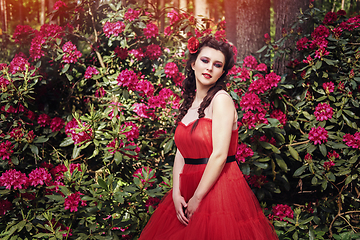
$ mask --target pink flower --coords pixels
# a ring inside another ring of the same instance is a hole
[[[169,62],[165,65],[164,70],[164,71],[166,75],[166,77],[171,78],[175,78],[178,74],[179,70],[177,65],[173,62]]]
[[[81,206],[86,206],[86,201],[82,201],[80,197],[80,192],[75,192],[66,197],[64,203],[64,208],[65,210],[68,209],[71,211],[69,212],[77,212],[78,210],[79,203],[81,202]]]
[[[126,137],[128,141],[133,141],[133,140],[138,138],[139,136],[139,130],[137,126],[132,122],[125,122],[125,125],[122,126],[122,133],[125,134]],[[130,130],[126,131],[125,131],[127,127],[131,127]]]
[[[221,41],[225,41],[226,39],[226,31],[224,30],[219,30],[217,31],[216,31],[214,35],[216,40]]]
[[[241,106],[243,111],[252,110],[258,110],[262,108],[262,106],[260,98],[255,93],[247,92],[249,93],[245,93],[245,95],[241,98],[240,105]]]
[[[248,57],[247,55],[243,61],[243,67],[246,67],[252,70],[256,69],[256,68],[258,64],[258,63],[254,56],[250,55]]]
[[[256,68],[256,70],[260,71],[265,72],[267,71],[267,67],[266,64],[262,63],[260,63]]]
[[[160,201],[160,199],[155,197],[156,198],[152,197],[149,197],[146,201],[145,206],[148,210],[151,205],[154,208],[152,209],[156,209],[158,205],[158,204]],[[146,211],[149,212],[149,210]]]
[[[93,76],[91,75],[95,75],[99,74],[99,72],[96,68],[89,66],[88,66],[86,70],[84,75],[85,79],[89,79]]]
[[[118,56],[121,60],[125,60],[128,56],[128,49],[119,47],[118,45],[114,50],[115,54],[116,52],[117,58]]]
[[[147,39],[153,37],[157,37],[159,33],[158,27],[154,24],[153,23],[149,23],[147,24],[145,29],[143,29],[143,32]]]
[[[134,107],[133,111],[140,117],[147,118],[153,117],[154,116],[153,111],[154,110],[149,110],[149,107],[143,103],[134,103]]]
[[[331,167],[335,166],[335,164],[332,160],[328,160],[330,161],[324,162],[323,166],[326,171],[329,171]]]
[[[139,81],[137,74],[132,70],[124,69],[126,70],[121,71],[116,80],[118,81],[117,85],[124,87],[126,87],[130,90],[135,90],[137,85]]]
[[[308,45],[307,44],[309,40],[305,37],[304,37],[300,39],[299,39],[296,44],[297,49],[300,51],[308,48]]]
[[[51,173],[55,180],[59,180],[63,178],[63,173],[67,172],[68,170],[64,164],[60,164],[50,170],[50,174]]]
[[[64,2],[60,0],[56,2],[55,3],[53,7],[54,10],[58,10],[62,8],[67,8],[66,2],[65,4]]]
[[[73,63],[77,62],[78,58],[79,58],[83,55],[82,54],[81,52],[77,50],[76,46],[70,41],[68,41],[63,45],[62,49],[64,52],[64,54],[62,60],[66,63]]]
[[[33,28],[27,25],[17,25],[14,31],[14,33],[12,37],[14,40],[14,42],[18,44],[25,43],[26,40],[30,38],[28,37],[33,37],[33,36],[36,32]]]
[[[10,191],[12,186],[14,190],[19,189],[23,189],[28,183],[28,178],[27,178],[25,173],[21,173],[20,171],[16,171],[15,169],[12,169],[4,171],[0,177],[0,184],[1,186],[5,186],[7,190],[8,188]]]
[[[252,187],[260,188],[268,182],[268,180],[266,180],[266,176],[262,175],[258,176],[259,175],[244,175],[245,178],[249,185]]]
[[[70,122],[69,121],[65,127],[65,133],[69,136],[71,137],[75,144],[80,144],[84,142],[86,142],[92,139],[93,133],[93,131],[90,125],[87,124],[82,122],[80,119],[77,121],[74,117]],[[79,121],[80,125],[79,127],[78,121]]]
[[[154,92],[154,87],[150,81],[146,80],[143,80],[139,81],[137,86],[136,87],[136,91],[138,91],[140,96],[145,96],[149,97],[153,96]]]
[[[265,33],[264,36],[264,40],[266,44],[269,44],[271,42],[271,38],[269,34],[270,33]]]
[[[245,158],[253,156],[254,153],[253,153],[252,149],[247,146],[246,144],[242,143],[240,144],[238,144],[236,155],[236,159],[239,163],[241,162],[245,162]]]
[[[155,170],[154,170],[149,167],[145,166],[146,167],[139,168],[133,173],[133,177],[135,178],[139,178],[144,186],[147,182],[148,183],[150,187],[154,184],[155,180],[155,175],[154,173],[152,177],[150,177],[150,173],[155,172]],[[143,173],[144,170],[147,174],[146,178]]]
[[[18,72],[23,72],[30,68],[30,65],[28,61],[22,57],[18,56],[20,57],[14,57],[9,66],[9,72],[12,74],[14,74]]]
[[[324,47],[320,47],[317,51],[316,49],[315,56],[315,58],[319,58],[320,59],[324,56],[329,55],[329,51],[327,51]]]
[[[304,158],[305,161],[307,162],[311,162],[312,160],[313,159],[311,154],[307,153]]]
[[[192,37],[188,39],[188,43],[187,48],[188,49],[190,54],[193,54],[197,52],[200,45],[199,40],[197,38],[193,37]]]
[[[333,112],[333,108],[327,103],[319,103],[315,109],[314,115],[316,116],[316,120],[319,121],[324,121],[332,118]]]
[[[50,124],[50,128],[53,132],[60,131],[64,126],[65,121],[61,118],[60,117],[56,117],[52,119]]]
[[[22,128],[20,127],[16,127],[18,128],[13,128],[11,132],[10,133],[11,138],[14,138],[16,142],[17,141],[20,141],[24,134]]]
[[[119,108],[123,105],[119,102],[110,102],[109,106],[107,107],[111,109],[109,113],[109,117],[112,119],[115,115],[115,110],[117,110],[117,112],[116,116],[118,120],[120,118],[121,108]]]
[[[7,142],[2,142],[0,145],[0,156],[2,159],[3,160],[7,159],[10,160],[10,157],[13,152],[13,146],[11,146],[11,142],[7,140],[5,141]]]
[[[114,139],[113,138],[112,142],[108,143],[106,147],[108,148],[108,152],[110,152],[110,154],[114,154],[116,152],[120,152],[120,148],[123,148],[124,144],[122,140]]]
[[[257,126],[259,124],[268,124],[268,120],[265,118],[265,114],[263,112],[257,113],[255,114],[250,111],[248,111],[244,113],[242,120],[242,124],[243,124],[248,128],[250,129]]]
[[[272,136],[271,139],[269,139],[264,135],[260,137],[259,140],[259,141],[266,142],[267,142],[273,145],[276,145],[276,141]]]
[[[51,121],[51,118],[46,114],[45,113],[41,114],[38,118],[38,125],[39,123],[41,127],[46,127],[44,126],[50,125]]]
[[[107,21],[103,27],[103,31],[106,37],[110,38],[112,36],[119,36],[124,30],[126,26],[122,21],[119,21],[114,23],[108,22]]]
[[[6,200],[0,200],[0,216],[5,215],[7,211],[11,210],[12,206],[12,203],[10,201]]]
[[[335,159],[340,157],[338,153],[334,150],[332,151],[334,152],[328,152],[327,157],[331,160],[335,160]]]
[[[102,98],[101,97],[105,96],[106,92],[103,87],[98,88],[95,92],[95,96],[98,98]]]
[[[312,33],[311,36],[313,39],[322,38],[327,38],[330,34],[329,29],[326,27],[322,25],[321,25],[316,28],[315,29]]]
[[[333,82],[325,82],[324,84],[323,82],[323,86],[322,84],[324,91],[325,89],[325,93],[328,94],[333,92],[335,87]]]
[[[140,49],[133,49],[128,52],[128,53],[133,55],[138,61],[141,61],[144,56],[144,55],[143,51],[139,48]]]
[[[282,221],[287,221],[283,219],[285,218],[285,217],[293,219],[294,215],[294,213],[290,206],[282,204],[277,204],[279,205],[274,206],[272,210],[273,216],[274,219]]]
[[[284,113],[279,109],[275,109],[270,115],[271,118],[275,118],[275,119],[279,120],[280,123],[284,126],[285,126],[287,121],[286,114]]]
[[[3,77],[1,75],[0,77],[0,87],[2,90],[3,92],[5,90],[10,83],[10,81],[9,81]]]
[[[146,56],[151,60],[155,60],[159,58],[162,54],[161,47],[159,45],[155,44],[152,44],[146,47],[145,56]]]
[[[360,148],[360,132],[357,132],[353,135],[349,134],[345,134],[343,138],[343,140],[347,146],[357,149]]]
[[[50,181],[51,180],[52,180],[51,174],[44,168],[35,168],[29,175],[29,184],[32,186],[44,185],[45,183]]]
[[[28,143],[32,143],[34,139],[36,136],[33,131],[32,129],[31,131],[29,131],[26,137],[26,139]]]
[[[331,11],[327,13],[324,18],[323,23],[325,25],[333,24],[337,19],[337,14]]]
[[[136,20],[134,19],[138,18],[139,14],[140,14],[140,10],[135,10],[131,8],[130,7],[124,15],[124,19],[131,21]]]
[[[153,137],[156,138],[161,137],[163,135],[167,134],[167,131],[162,129],[158,129],[160,130],[156,130],[153,134]]]
[[[308,139],[314,142],[314,145],[321,144],[327,142],[328,134],[327,130],[324,128],[320,126],[318,128],[314,127],[310,130],[309,134]]]
[[[82,164],[77,163],[79,164],[73,164],[73,163],[69,165],[69,168],[71,175],[76,168],[78,170],[76,171],[82,172],[81,165]]]
[[[167,16],[170,20],[170,25],[172,25],[181,19],[179,13],[173,9],[171,11],[167,13]]]

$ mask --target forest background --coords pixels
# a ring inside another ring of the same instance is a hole
[[[228,90],[234,100],[239,115],[239,144],[236,157],[240,168],[263,208],[266,216],[272,221],[280,239],[359,239],[360,156],[359,101],[360,15],[360,2],[356,0],[296,0],[182,1],[108,1],[0,0],[1,13],[0,68],[1,105],[0,138],[0,239],[136,239],[160,200],[171,187],[171,168],[176,148],[173,140],[174,120],[180,103],[181,81],[185,78],[184,65],[188,51],[186,47],[189,38],[209,35],[232,42],[238,63],[229,73]]]

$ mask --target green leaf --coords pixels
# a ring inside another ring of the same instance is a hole
[[[166,144],[164,148],[164,153],[166,154],[172,149],[173,145],[173,139],[170,139]]]
[[[114,195],[114,199],[121,204],[123,204],[124,203],[124,199],[121,193],[122,192],[115,192]]]
[[[34,143],[43,143],[48,141],[49,139],[49,138],[42,136],[38,136],[40,137],[36,137],[33,142]]]
[[[322,64],[322,61],[320,60],[318,60],[315,65],[316,70],[317,69],[321,68]]]
[[[119,165],[122,161],[123,158],[121,157],[123,157],[121,153],[116,151],[114,155],[114,159],[116,164]]]
[[[351,175],[347,176],[347,177],[345,181],[345,185],[347,185],[353,181],[351,180],[353,180]]]
[[[256,53],[260,53],[264,51],[264,50],[269,46],[265,45],[263,47],[256,51]]]
[[[255,162],[253,164],[258,167],[262,169],[264,169],[268,168],[269,165],[267,163]]]
[[[68,64],[65,64],[61,72],[61,74],[62,74],[68,71],[68,70],[70,66],[70,64],[66,63]]]
[[[313,221],[311,220],[315,217],[313,216],[312,216],[308,218],[307,219],[300,222],[300,224],[304,224],[302,225],[309,223],[311,221]]]
[[[79,146],[75,145],[74,146],[72,154],[72,159],[74,159],[78,157],[80,153],[81,149],[77,147]]]
[[[327,150],[325,144],[321,144],[320,143],[319,148],[323,156],[326,156],[327,154]]]
[[[299,161],[299,155],[297,151],[291,146],[288,146],[288,148],[290,152],[291,155],[294,159]]]
[[[240,164],[240,168],[241,170],[244,175],[250,175],[250,168],[249,164],[245,163],[241,163],[243,164]]]
[[[61,142],[59,146],[61,147],[65,147],[70,145],[73,144],[74,144],[74,142],[71,137],[68,137],[64,139],[65,140]]]
[[[63,196],[59,195],[46,195],[46,197],[52,200],[57,201],[64,201],[65,198]]]
[[[276,162],[281,169],[285,171],[289,170],[288,169],[287,165],[280,155],[276,154],[275,157]]]
[[[98,184],[103,188],[106,190],[108,190],[108,187],[106,183],[103,179],[99,177],[98,180]]]
[[[33,154],[37,156],[39,155],[39,151],[37,146],[32,144],[29,145],[29,146]]]
[[[299,176],[304,172],[307,167],[307,165],[304,165],[302,166],[295,171],[293,175],[294,177],[298,177]]]

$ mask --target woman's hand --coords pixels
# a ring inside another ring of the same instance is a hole
[[[186,217],[184,212],[184,208],[188,208],[186,207],[188,206],[185,200],[182,196],[177,194],[178,195],[173,196],[173,200],[175,207],[177,217],[180,222],[185,225],[188,225],[188,221],[189,221],[187,217]]]
[[[198,199],[194,196],[189,200],[187,207],[185,211],[186,217],[187,215],[188,220],[190,220],[192,216],[197,209],[200,203],[200,200]]]

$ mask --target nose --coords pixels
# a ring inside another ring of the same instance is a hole
[[[209,62],[206,67],[206,68],[208,71],[212,71],[213,67],[213,64]]]

